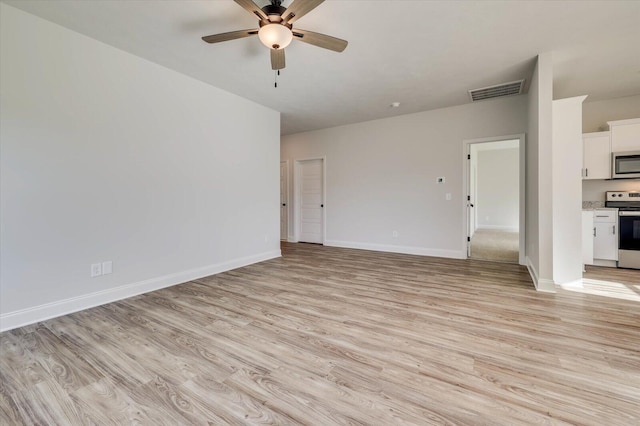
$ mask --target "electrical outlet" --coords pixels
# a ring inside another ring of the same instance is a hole
[[[450,193],[446,193],[446,199],[447,201],[451,201],[452,199],[452,194]]]
[[[112,272],[113,262],[111,261],[104,261],[106,262],[102,262],[102,275],[104,275],[111,274]]]
[[[91,277],[97,277],[102,275],[102,265],[101,263],[91,264]]]
[[[396,238],[398,237],[398,231],[393,231],[392,234],[393,237]]]

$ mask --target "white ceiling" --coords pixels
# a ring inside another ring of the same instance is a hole
[[[295,41],[286,49],[287,66],[278,80],[278,89],[274,88],[274,74],[270,67],[268,50],[254,37],[210,45],[201,40],[201,36],[242,29],[257,28],[257,20],[231,0],[172,1],[142,0],[137,1],[101,0],[7,0],[6,3],[108,44],[282,112],[282,133],[287,134],[468,103],[467,90],[531,77],[536,54],[552,51],[554,60],[554,98],[560,98],[588,94],[588,101],[640,94],[640,1],[482,1],[328,0],[295,23],[295,27],[323,33],[348,40],[350,44],[342,54]],[[394,101],[402,103],[398,109],[388,107]],[[255,0],[261,7],[268,0]]]

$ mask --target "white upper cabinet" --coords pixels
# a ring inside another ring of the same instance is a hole
[[[583,133],[583,166],[582,175],[583,179],[607,179],[611,178],[611,151],[610,132]]]
[[[636,119],[613,121],[608,122],[611,135],[611,151],[613,152],[640,151],[640,118]]]

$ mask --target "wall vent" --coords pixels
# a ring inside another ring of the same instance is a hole
[[[468,92],[472,102],[494,98],[522,94],[525,80],[524,79],[516,81],[477,89],[470,90]]]

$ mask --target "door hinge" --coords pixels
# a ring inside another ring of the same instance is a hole
[[[468,201],[470,201],[470,195],[468,195],[467,198]]]
[[[472,159],[471,158],[471,156],[469,153],[468,155],[468,160]]]

